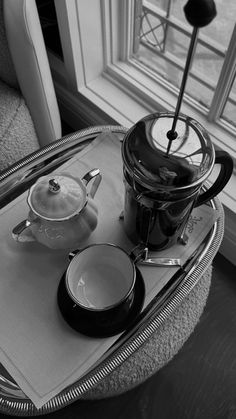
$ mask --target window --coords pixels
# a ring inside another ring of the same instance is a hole
[[[236,129],[236,102],[235,98],[236,90],[236,84],[232,84],[232,78],[235,78],[236,68],[236,30],[233,1],[227,3],[227,8],[221,1],[216,0],[217,16],[210,24],[199,30],[197,42],[185,92],[194,106],[200,107],[202,111],[211,122],[222,118],[222,123],[226,122]],[[179,89],[182,77],[192,32],[192,28],[188,23],[184,14],[185,0],[151,0],[147,1],[138,0],[136,4],[136,18],[134,56],[140,64],[145,66],[158,74],[164,83],[171,89]]]
[[[181,80],[192,31],[192,27],[187,23],[183,10],[184,0],[54,0],[63,53],[63,65],[54,57],[51,62],[54,72],[54,77],[58,95],[64,95],[63,101],[69,100],[70,111],[74,106],[74,115],[83,114],[89,126],[89,116],[92,108],[92,117],[95,122],[102,123],[105,114],[113,121],[128,127],[146,115],[156,111],[174,111],[177,101],[179,84]],[[236,131],[234,114],[236,115],[235,95],[236,51],[236,30],[234,26],[234,15],[230,7],[234,7],[233,0],[227,2],[227,12],[229,16],[225,17],[223,4],[216,17],[208,26],[199,30],[197,46],[182,105],[181,111],[199,121],[209,132],[216,147],[223,148],[236,158]],[[216,34],[220,25],[228,30],[221,31],[218,40]],[[154,34],[153,27],[157,27],[158,34]]]
[[[174,111],[177,101],[179,84],[181,80],[192,31],[192,27],[187,23],[183,10],[184,0],[56,0],[55,3],[63,51],[66,86],[77,92],[97,106],[114,120],[123,125],[129,126],[148,113],[160,110]],[[216,146],[223,147],[236,157],[235,146],[236,127],[234,114],[236,114],[235,89],[236,53],[236,30],[234,26],[233,0],[227,1],[227,9],[220,0],[215,1],[222,5],[212,23],[199,31],[198,41],[190,75],[189,75],[181,111],[198,120],[209,131]],[[230,15],[225,17],[225,8]],[[54,64],[55,72],[59,71]],[[157,26],[156,31],[150,29]],[[217,29],[223,27],[224,31]],[[62,75],[56,74],[60,79]]]

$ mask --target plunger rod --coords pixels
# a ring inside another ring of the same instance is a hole
[[[193,26],[193,30],[191,38],[190,44],[183,76],[182,80],[178,99],[175,111],[172,127],[167,133],[168,143],[166,155],[168,156],[171,147],[172,141],[176,139],[178,135],[176,131],[175,131],[178,118],[182,101],[186,83],[191,63],[197,40],[198,32],[199,28],[207,25],[213,20],[216,15],[216,9],[215,5],[214,0],[188,0],[187,4],[184,7],[185,16],[189,23]]]
[[[174,117],[172,126],[171,130],[167,132],[167,137],[169,141],[168,143],[167,150],[167,155],[168,155],[171,147],[172,141],[177,138],[177,134],[175,130],[181,106],[185,88],[189,71],[194,53],[197,40],[198,32],[199,28],[195,27],[194,26],[191,38],[191,40],[187,57],[184,71],[182,80],[179,94]]]

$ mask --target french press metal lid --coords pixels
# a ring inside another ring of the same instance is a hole
[[[179,115],[177,125],[177,136],[173,142],[167,155],[168,142],[169,141],[166,134],[172,127],[174,115],[170,113],[156,113],[147,116],[141,120],[128,131],[123,142],[122,155],[124,164],[134,183],[136,182],[151,191],[157,191],[166,188],[170,191],[177,188],[186,189],[194,187],[204,182],[211,172],[214,165],[215,156],[215,152],[208,133],[198,122],[191,118],[184,115]]]

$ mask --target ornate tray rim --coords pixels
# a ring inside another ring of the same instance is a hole
[[[190,292],[211,263],[220,246],[224,232],[224,224],[223,209],[219,200],[216,198],[210,202],[212,207],[220,211],[222,216],[218,218],[209,234],[190,262],[186,271],[177,275],[175,282],[155,301],[133,329],[119,339],[96,365],[82,378],[61,392],[39,409],[34,406],[30,399],[23,397],[23,393],[17,385],[6,377],[0,374],[0,411],[9,415],[22,416],[33,416],[47,414],[60,409],[79,399],[83,394],[103,379],[137,350],[153,334]],[[95,137],[104,132],[112,132],[118,134],[124,134],[129,130],[120,126],[95,126],[70,134],[38,151],[33,153],[0,174],[0,204],[5,205],[11,195],[23,193],[19,189],[21,185],[28,188],[30,182],[47,169],[53,168],[71,157]],[[14,174],[18,175],[14,183]]]

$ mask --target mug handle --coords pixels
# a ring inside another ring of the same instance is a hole
[[[96,169],[93,169],[87,173],[86,173],[82,179],[83,183],[84,181],[85,186],[93,179],[95,178],[90,191],[90,195],[93,199],[95,195],[100,184],[102,177],[99,169],[98,168],[94,168]]]
[[[229,180],[232,174],[233,170],[233,160],[230,155],[226,152],[225,151],[217,150],[215,160],[215,164],[220,164],[221,168],[217,178],[210,188],[208,189],[204,192],[199,195],[194,205],[194,207],[195,207],[199,206],[213,198],[218,194],[219,194]]]
[[[26,219],[27,220],[24,220],[14,227],[12,231],[12,236],[15,241],[20,242],[31,242],[35,241],[35,238],[29,229],[29,234],[25,234],[23,233],[24,231],[25,230],[32,225],[32,222]]]
[[[76,249],[71,251],[70,252],[68,256],[68,257],[70,261],[79,253],[84,249]]]

